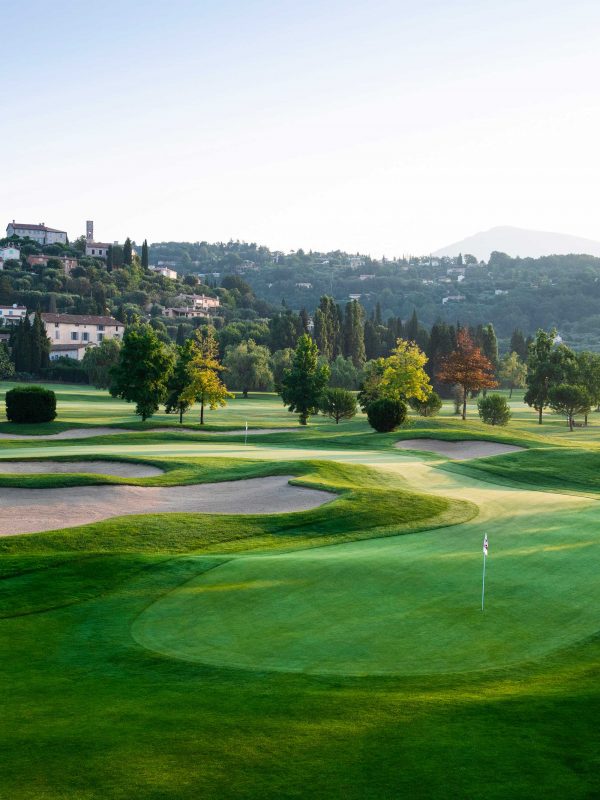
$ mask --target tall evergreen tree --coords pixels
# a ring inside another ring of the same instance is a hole
[[[48,367],[51,343],[46,334],[45,328],[39,309],[35,315],[33,324],[30,331],[30,367],[29,371],[35,374],[39,374],[42,369]]]
[[[185,334],[185,330],[184,325],[180,323],[177,328],[176,339],[176,346],[183,346],[186,340]]]
[[[299,421],[300,425],[306,425],[310,415],[317,410],[330,375],[329,367],[325,364],[320,365],[317,345],[308,335],[304,334],[299,339],[291,368],[285,371],[282,382],[281,394],[283,402],[291,412],[299,413]]]
[[[355,367],[360,368],[364,363],[366,359],[365,353],[364,330],[363,326],[364,314],[362,307],[356,300],[346,303],[344,321],[344,334],[343,338],[344,346],[343,356],[352,359]]]
[[[149,265],[149,261],[148,244],[145,238],[142,245],[141,256],[141,265],[143,269],[147,270]]]
[[[522,362],[526,362],[528,358],[528,345],[523,334],[519,329],[515,329],[511,335],[509,351],[514,352],[518,355]]]
[[[123,248],[123,263],[127,266],[131,266],[133,261],[133,250],[131,241],[129,237],[127,237],[124,243]]]
[[[417,342],[419,335],[419,324],[416,309],[414,309],[411,317],[406,326],[404,333],[404,338],[409,341]]]
[[[114,251],[112,245],[108,245],[106,256],[106,262],[107,272],[111,272],[114,266]]]
[[[328,361],[332,361],[336,354],[337,346],[339,338],[339,326],[338,311],[332,297],[327,296],[323,296],[315,313],[315,323],[314,334],[316,343],[319,349],[320,354]]]

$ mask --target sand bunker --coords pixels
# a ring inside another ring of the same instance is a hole
[[[53,439],[78,439],[106,435],[130,434],[135,433],[170,433],[174,432],[195,435],[210,435],[237,436],[246,434],[244,429],[223,431],[206,431],[181,427],[170,426],[148,429],[144,431],[121,428],[103,427],[72,429],[53,434],[39,435],[28,435],[22,434],[0,433],[0,440],[26,440],[31,441]],[[264,429],[248,429],[248,435],[263,435],[275,433],[299,431],[299,428],[266,428]]]
[[[142,464],[119,462],[89,461],[66,462],[50,461],[0,461],[0,474],[62,474],[81,473],[125,477],[150,477],[163,474],[163,470],[156,467]]]
[[[123,515],[174,512],[197,512],[227,514],[260,514],[310,510],[336,498],[332,493],[288,484],[292,476],[269,477],[219,483],[169,487],[101,486],[38,489],[16,488],[0,488],[0,535],[42,531],[75,526]]]
[[[525,448],[512,445],[489,441],[464,440],[460,441],[447,441],[435,439],[408,439],[400,441],[394,445],[398,448],[430,452],[456,460],[464,460],[499,455],[522,450]]]

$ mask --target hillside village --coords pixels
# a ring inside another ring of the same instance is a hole
[[[428,329],[435,323],[478,325],[489,322],[495,326],[501,351],[506,350],[515,329],[532,336],[538,327],[558,327],[564,339],[576,348],[599,350],[597,303],[600,298],[600,259],[583,255],[545,257],[538,259],[516,259],[494,252],[487,263],[467,254],[455,257],[411,256],[390,259],[340,252],[271,251],[268,247],[236,241],[225,243],[161,243],[107,242],[96,234],[93,221],[86,221],[84,234],[70,241],[67,231],[42,224],[13,222],[6,226],[6,236],[0,243],[0,339],[9,340],[7,330],[29,312],[63,316],[58,328],[50,330],[52,360],[67,357],[80,361],[92,338],[83,338],[89,330],[66,330],[72,316],[101,317],[125,324],[135,317],[148,319],[167,342],[187,338],[197,326],[210,321],[219,330],[235,325],[242,339],[246,334],[267,345],[269,327],[282,313],[305,316],[304,328],[312,330],[314,312],[323,296],[331,296],[340,307],[357,300],[367,320],[376,317],[385,325],[407,322],[416,310],[420,324]]]

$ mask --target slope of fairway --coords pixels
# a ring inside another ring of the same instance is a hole
[[[357,675],[446,673],[502,667],[535,658],[588,637],[597,631],[600,584],[595,578],[600,548],[598,503],[586,499],[506,489],[450,476],[422,465],[420,475],[434,489],[439,485],[476,498],[483,513],[472,522],[427,534],[351,543],[304,552],[259,556],[239,556],[162,597],[135,622],[134,637],[146,647],[174,657],[216,665],[252,669]],[[488,599],[485,613],[479,607],[482,532],[489,531],[491,550],[488,566]]]

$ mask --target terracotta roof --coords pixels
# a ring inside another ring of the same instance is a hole
[[[53,313],[42,313],[41,315],[43,322],[54,323],[79,324],[88,325],[86,324],[95,325],[123,326],[125,324],[109,316],[80,315]]]
[[[15,229],[23,228],[24,229],[36,230],[49,232],[66,233],[66,231],[61,230],[48,227],[44,225],[37,224],[21,223],[12,222],[8,224]]]
[[[90,346],[90,343],[70,343],[68,344],[55,344],[51,345],[51,351],[56,352],[64,350],[68,350],[68,351],[81,349]]]

